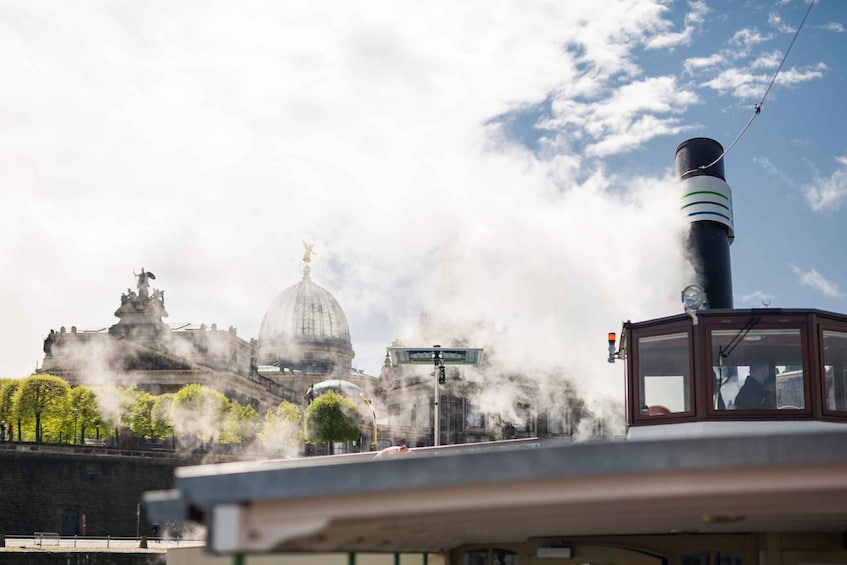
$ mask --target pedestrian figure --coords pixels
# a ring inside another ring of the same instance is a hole
[[[151,529],[153,538],[158,542],[159,540],[160,526],[158,522],[154,522],[152,525]]]
[[[9,441],[13,441],[14,436],[13,435],[13,423],[9,422],[7,427],[8,439]]]
[[[5,421],[0,421],[0,441],[5,441],[6,427]]]

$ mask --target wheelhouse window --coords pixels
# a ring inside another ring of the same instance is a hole
[[[610,356],[610,362],[622,357],[626,359],[627,397],[627,423],[629,427],[648,426],[643,433],[655,435],[654,425],[701,420],[808,420],[847,421],[847,315],[812,310],[766,309],[700,311],[696,319],[686,314],[634,323],[625,322],[618,354]]]
[[[691,379],[690,370],[690,340],[688,331],[672,334],[638,337],[638,357],[639,399],[640,415],[645,416],[658,416],[692,411]]]
[[[824,378],[824,405],[826,410],[833,411],[847,411],[847,333],[838,331],[822,330]]]
[[[711,336],[713,384],[712,407],[717,410],[772,410],[777,409],[800,410],[805,409],[805,399],[801,329],[751,329],[746,327],[741,329],[712,330]]]

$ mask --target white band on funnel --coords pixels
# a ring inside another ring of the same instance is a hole
[[[720,178],[705,175],[701,175],[688,178],[680,181],[680,186],[682,193],[681,210],[689,222],[708,220],[724,224],[729,228],[729,237],[731,242],[734,237],[734,231],[731,190],[728,184]]]

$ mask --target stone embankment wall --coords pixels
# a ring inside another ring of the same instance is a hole
[[[67,522],[67,511],[78,511],[85,514],[86,536],[134,537],[138,528],[137,508],[144,491],[172,488],[175,467],[195,464],[200,461],[170,453],[135,452],[80,446],[49,446],[30,444],[0,443],[0,535],[32,535],[36,532],[63,532],[63,518]],[[149,535],[150,528],[142,508],[140,518],[140,535]]]

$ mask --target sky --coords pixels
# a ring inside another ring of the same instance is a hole
[[[622,323],[681,313],[680,293],[691,273],[683,258],[674,153],[678,144],[692,137],[711,137],[728,147],[754,113],[808,8],[807,1],[626,0],[582,2],[452,1],[286,2],[147,1],[1,1],[0,13],[0,377],[24,377],[41,365],[43,340],[51,329],[100,330],[118,322],[113,314],[141,267],[155,274],[154,287],[165,291],[169,323],[233,326],[243,339],[257,338],[263,315],[278,293],[301,280],[304,241],[314,244],[312,279],[335,295],[347,315],[358,368],[377,375],[387,348],[397,338],[409,345],[449,344],[460,335],[508,372],[559,371],[596,398],[623,398],[623,366],[607,364],[606,333]],[[847,202],[847,112],[839,97],[847,88],[847,2],[817,0],[757,117],[725,157],[726,178],[733,191],[736,238],[731,248],[735,305],[847,310],[844,207]]]

